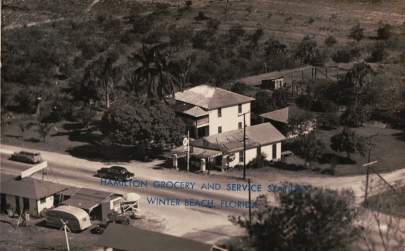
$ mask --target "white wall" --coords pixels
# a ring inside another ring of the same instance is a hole
[[[48,208],[48,209],[53,207],[54,200],[53,196],[49,196],[51,197],[47,197],[44,203],[41,203],[40,200],[30,199],[29,200],[29,214],[32,216],[39,217],[42,210],[46,208]],[[16,197],[12,195],[6,195],[6,202],[15,213],[19,213],[20,212],[16,212],[17,207],[16,206]],[[23,198],[19,196],[19,203],[20,209],[22,209],[24,204],[23,203]]]
[[[37,205],[39,215],[40,214],[42,210],[52,208],[54,204],[54,197],[52,196],[48,197],[47,197],[44,203],[40,203],[42,202],[39,200],[37,200]]]
[[[222,108],[222,116],[218,118],[218,109],[210,110],[209,113],[209,135],[218,134],[218,127],[221,126],[222,128],[222,132],[225,132],[238,129],[238,123],[243,121],[243,116],[238,115],[248,112],[245,116],[246,116],[246,122],[247,126],[250,126],[251,119],[250,108],[250,103],[245,103],[247,104],[242,104],[242,113],[238,113],[238,105]],[[244,124],[242,123],[242,128]]]
[[[272,161],[272,156],[273,146],[271,143],[270,145],[262,146],[261,148],[261,152],[265,154],[266,156],[266,160],[270,161],[271,159]]]
[[[250,149],[246,150],[245,157],[246,155],[246,164],[247,164],[257,156],[257,148],[252,148],[254,149]],[[231,162],[229,162],[229,167],[233,167],[239,164],[243,164],[243,160],[242,162],[239,162],[239,152],[236,152],[235,155],[235,159]]]
[[[281,150],[282,152],[281,142],[279,142],[275,144],[272,144],[264,146],[261,147],[261,152],[265,154],[266,156],[266,160],[272,160],[277,160],[281,158]],[[274,159],[273,158],[273,147],[276,147],[276,158]]]
[[[280,159],[281,158],[281,154],[282,148],[281,142],[277,143],[277,152],[276,150],[277,159]]]

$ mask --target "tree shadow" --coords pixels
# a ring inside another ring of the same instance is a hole
[[[91,161],[112,162],[128,162],[131,160],[133,160],[135,155],[134,152],[135,151],[133,147],[126,147],[109,145],[91,144],[87,144],[70,148],[66,152],[75,157],[86,159]]]
[[[41,141],[37,138],[31,137],[32,138],[24,139],[24,141],[29,142],[35,143],[39,143]]]
[[[301,171],[306,170],[305,166],[300,164],[287,163],[282,161],[277,161],[279,162],[271,162],[265,163],[265,165],[278,169],[292,171]]]
[[[401,132],[400,132],[392,134],[392,136],[393,136],[397,139],[401,141],[405,141],[405,132],[403,131]]]
[[[318,163],[325,164],[332,163],[344,165],[351,165],[356,163],[357,162],[353,160],[346,157],[344,157],[337,155],[333,153],[326,153],[322,155],[322,156],[318,161],[320,162]]]

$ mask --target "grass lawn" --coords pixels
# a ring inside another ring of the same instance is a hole
[[[388,190],[382,193],[369,197],[368,202],[370,208],[384,213],[401,217],[405,217],[405,195],[404,197],[405,190],[405,186],[397,188],[395,193],[393,190]]]
[[[357,128],[353,130],[360,135],[367,137],[367,136],[376,135],[373,139],[375,146],[371,153],[371,161],[377,160],[379,162],[372,167],[378,172],[387,172],[402,168],[405,168],[405,144],[404,133],[400,130],[367,126],[368,127]],[[351,155],[352,162],[345,159],[346,153],[335,153],[330,147],[330,138],[341,130],[339,129],[334,130],[320,130],[317,132],[318,138],[324,142],[326,146],[326,154],[337,159],[335,170],[335,175],[341,176],[361,174],[365,174],[365,169],[361,166],[367,162],[367,156],[362,156],[357,153]],[[312,168],[321,169],[330,168],[332,164],[328,161],[320,161],[312,164]],[[294,158],[288,158],[286,163],[294,165],[304,165],[305,161],[297,156],[292,157]]]

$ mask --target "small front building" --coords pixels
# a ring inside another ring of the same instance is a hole
[[[56,199],[54,198],[58,198],[65,189],[67,189],[67,186],[62,185],[46,181],[37,180],[32,178],[26,178],[18,180],[11,176],[5,179],[2,177],[0,188],[1,194],[1,208],[2,212],[9,211],[19,215],[26,212],[35,217],[40,217],[42,212],[46,209],[54,208]]]

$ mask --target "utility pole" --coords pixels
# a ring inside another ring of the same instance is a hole
[[[188,129],[187,134],[187,172],[189,172],[189,168],[190,156],[190,134]]]
[[[249,177],[248,180],[248,187],[249,185],[248,193],[249,209],[249,237],[253,236],[252,235],[252,228],[251,230],[252,222],[252,216],[251,205],[252,207],[251,198],[251,181]]]
[[[243,116],[243,179],[246,179],[246,122],[245,115],[248,113],[244,113],[239,115],[239,116]]]
[[[370,141],[368,143],[369,147],[368,152],[368,158],[367,163],[363,164],[363,168],[364,166],[366,169],[366,178],[365,189],[364,206],[367,207],[368,205],[368,200],[367,202],[368,195],[369,177],[369,170],[370,166],[375,164],[379,162],[377,161],[372,161],[371,163],[371,153],[373,145]],[[377,134],[369,137],[369,140],[373,137],[377,136]]]

